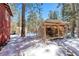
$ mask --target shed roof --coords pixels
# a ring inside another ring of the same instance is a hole
[[[13,16],[12,12],[8,4],[6,3],[0,3],[0,6],[4,7],[8,12],[11,16]]]
[[[47,25],[48,24],[58,24],[65,25],[65,22],[61,20],[47,20],[42,23]]]
[[[60,22],[65,23],[61,20],[56,20],[58,19],[54,20],[50,19],[45,21],[46,22]]]

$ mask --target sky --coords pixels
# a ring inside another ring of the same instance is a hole
[[[46,3],[48,4],[43,4],[42,9],[43,7],[43,15],[42,15],[44,19],[47,19],[48,15],[50,10],[55,11],[56,11],[60,18],[61,16],[61,7],[57,8],[58,4],[59,3]]]
[[[56,11],[59,17],[61,17],[61,9],[62,7],[61,6],[58,8],[57,9],[58,3],[45,3],[41,6],[42,10],[42,15],[43,19],[47,19],[48,17],[49,12],[50,10],[55,11]],[[19,5],[15,8],[19,8],[17,9],[21,11],[22,7],[22,4],[17,4]],[[17,15],[16,14],[13,18],[16,20],[17,19]],[[27,10],[26,9],[26,11],[27,11]],[[27,16],[26,17],[27,19]]]

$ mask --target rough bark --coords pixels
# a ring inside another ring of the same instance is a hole
[[[26,4],[24,2],[22,5],[22,23],[21,27],[22,25],[21,33],[21,37],[25,37],[25,12]]]
[[[74,35],[75,33],[74,34],[75,28],[75,16],[73,16],[71,22],[71,36],[74,37],[76,36]],[[75,12],[75,7],[73,3],[69,4],[71,5],[72,14],[76,13]]]

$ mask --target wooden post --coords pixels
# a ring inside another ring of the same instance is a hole
[[[59,26],[57,24],[58,30],[58,38],[60,34],[59,33]]]
[[[43,38],[45,44],[47,40],[46,37],[46,26],[44,26],[44,37]]]

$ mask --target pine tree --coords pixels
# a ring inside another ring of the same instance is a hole
[[[49,19],[57,19],[57,16],[56,11],[49,11],[49,16],[48,14]]]
[[[75,32],[75,25],[76,27],[75,20],[76,22],[75,18],[76,20],[76,16],[73,15],[72,17],[71,24],[71,36],[74,37],[76,36],[74,36]],[[74,4],[70,4],[71,8],[72,14],[75,14],[75,5]]]
[[[74,34],[75,34],[75,30],[76,22],[75,24],[76,18],[75,5],[76,4],[70,3],[71,4],[68,3],[64,4],[63,2],[62,7],[63,5],[62,12],[62,19],[71,23],[70,27],[71,25],[71,37],[75,37]]]
[[[78,39],[79,37],[79,3],[77,3],[75,4],[76,16],[77,20],[76,22],[77,32],[76,30]]]
[[[32,31],[37,30],[38,26],[39,28],[40,21],[37,15],[39,15],[35,12],[31,12],[28,16],[27,20],[28,24],[28,27],[29,31],[34,32]]]

